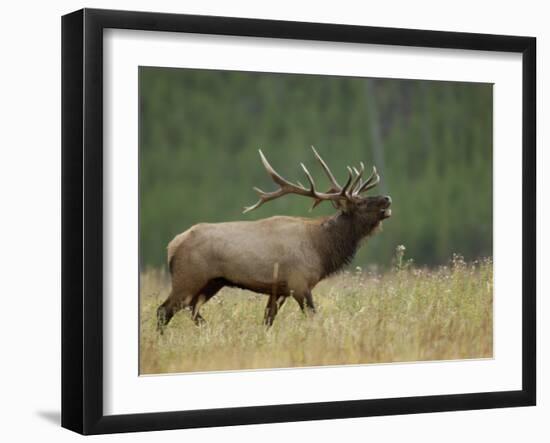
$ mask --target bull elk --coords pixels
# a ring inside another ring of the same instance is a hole
[[[303,312],[315,310],[311,290],[323,279],[339,270],[351,261],[361,242],[379,226],[381,221],[391,216],[391,198],[387,196],[362,196],[365,192],[375,187],[381,181],[375,167],[366,181],[362,178],[365,168],[362,162],[359,169],[347,167],[347,181],[341,186],[317,151],[312,147],[315,156],[332,184],[327,192],[318,192],[309,170],[301,164],[310,187],[288,181],[275,171],[260,149],[261,161],[272,180],[280,187],[270,193],[254,187],[259,196],[258,203],[245,208],[244,213],[254,210],[265,203],[289,194],[295,194],[313,199],[312,209],[322,202],[330,200],[337,212],[331,216],[316,218],[278,216],[252,221],[197,224],[174,238],[168,245],[168,263],[172,280],[171,294],[157,309],[158,328],[161,333],[175,313],[182,308],[190,309],[193,321],[198,325],[205,321],[199,313],[200,308],[224,286],[237,287],[268,295],[269,299],[265,310],[264,323],[270,327],[278,311],[289,296],[294,298]]]

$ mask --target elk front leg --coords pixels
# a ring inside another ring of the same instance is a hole
[[[274,319],[277,314],[279,308],[285,302],[279,298],[284,297],[279,294],[277,288],[279,281],[279,262],[274,263],[273,272],[272,290],[267,303],[264,316],[264,324],[269,328],[273,323]]]
[[[316,309],[314,304],[311,291],[307,291],[305,295],[305,299],[307,308],[308,308],[309,312],[313,314],[316,313]]]
[[[293,297],[298,304],[301,310],[304,314],[311,313],[315,313],[316,311],[313,300],[312,296],[311,291],[307,291],[303,293],[292,293]],[[307,307],[307,312],[306,310]]]
[[[284,304],[286,302],[287,296],[279,296],[277,300],[277,307],[279,311]]]
[[[279,308],[283,305],[286,298],[285,296],[277,295],[270,295],[265,309],[264,320],[264,324],[268,327],[272,326],[274,320],[278,312]]]

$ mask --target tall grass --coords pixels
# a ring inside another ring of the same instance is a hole
[[[200,310],[208,323],[200,327],[194,326],[188,311],[182,311],[174,317],[162,336],[156,332],[156,308],[167,298],[170,286],[169,277],[162,271],[152,269],[142,272],[140,298],[140,373],[145,374],[197,371],[227,370],[437,360],[482,358],[493,357],[493,277],[491,259],[466,264],[460,256],[455,256],[449,265],[432,270],[416,268],[402,260],[399,253],[393,270],[380,274],[365,272],[358,268],[354,271],[347,271],[321,282],[313,291],[318,313],[305,317],[294,300],[289,299],[278,314],[273,327],[266,329],[262,323],[267,297],[240,289],[224,288]]]

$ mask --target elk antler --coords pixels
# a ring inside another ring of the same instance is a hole
[[[310,184],[309,190],[300,184],[295,184],[285,179],[276,172],[267,160],[261,150],[259,150],[261,160],[267,172],[275,183],[279,185],[279,189],[272,192],[266,192],[256,187],[254,189],[259,195],[260,199],[256,204],[244,208],[244,213],[251,211],[259,207],[265,202],[270,201],[288,194],[295,194],[310,197],[322,201],[326,200],[335,201],[346,199],[348,198],[347,191],[353,178],[351,172],[344,187],[334,192],[329,192],[325,193],[319,192],[315,189],[315,183],[310,173],[302,162],[301,166]]]
[[[348,191],[349,198],[354,198],[359,197],[360,194],[376,186],[379,182],[380,178],[375,167],[373,165],[373,171],[367,180],[363,183],[361,177],[365,170],[364,164],[360,161],[360,169],[352,168],[348,167],[348,172],[355,175],[353,182]],[[331,193],[339,191],[342,189],[336,180],[326,163],[321,157],[313,146],[311,146],[314,154],[317,159],[330,180],[332,186],[327,192]],[[316,200],[313,205],[312,209],[316,207],[323,200]]]
[[[323,169],[329,178],[330,182],[331,181],[332,186],[333,187],[326,192],[332,192],[341,191],[341,187],[330,170],[328,166],[321,157],[313,146],[311,146],[311,147],[316,158],[320,163]]]
[[[374,188],[380,181],[380,177],[378,174],[375,166],[373,166],[373,170],[371,174],[367,180],[363,183],[360,180],[360,182],[353,192],[353,196],[357,197],[358,196],[363,192],[365,192],[370,189]]]
[[[265,169],[275,183],[279,185],[279,189],[272,192],[266,192],[256,187],[252,188],[258,193],[260,198],[257,203],[249,207],[245,207],[243,213],[246,213],[256,209],[266,202],[273,200],[288,194],[295,194],[313,198],[315,200],[312,209],[318,205],[321,201],[331,201],[334,203],[344,200],[350,201],[358,197],[360,193],[375,186],[378,182],[379,178],[374,167],[373,172],[367,181],[364,184],[361,179],[365,169],[362,162],[359,170],[348,167],[348,177],[344,186],[340,186],[327,165],[317,152],[313,146],[312,147],[314,154],[317,159],[330,180],[332,186],[327,192],[323,193],[316,190],[315,183],[309,171],[303,163],[300,164],[310,185],[309,189],[304,186],[299,182],[295,184],[287,180],[277,173],[269,163],[265,157],[261,150],[259,150],[260,157]]]

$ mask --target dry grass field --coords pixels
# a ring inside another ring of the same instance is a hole
[[[489,259],[468,264],[456,255],[449,265],[435,269],[422,269],[400,262],[393,270],[380,274],[361,270],[347,271],[321,282],[313,291],[318,313],[311,316],[303,316],[295,300],[289,299],[279,313],[272,328],[266,329],[262,323],[267,296],[232,288],[224,288],[202,308],[201,313],[208,323],[200,327],[195,326],[188,311],[178,312],[161,337],[156,330],[156,309],[167,297],[169,290],[169,275],[153,268],[142,273],[140,299],[140,374],[333,365],[483,358],[491,358],[493,353],[493,284],[492,263]]]

